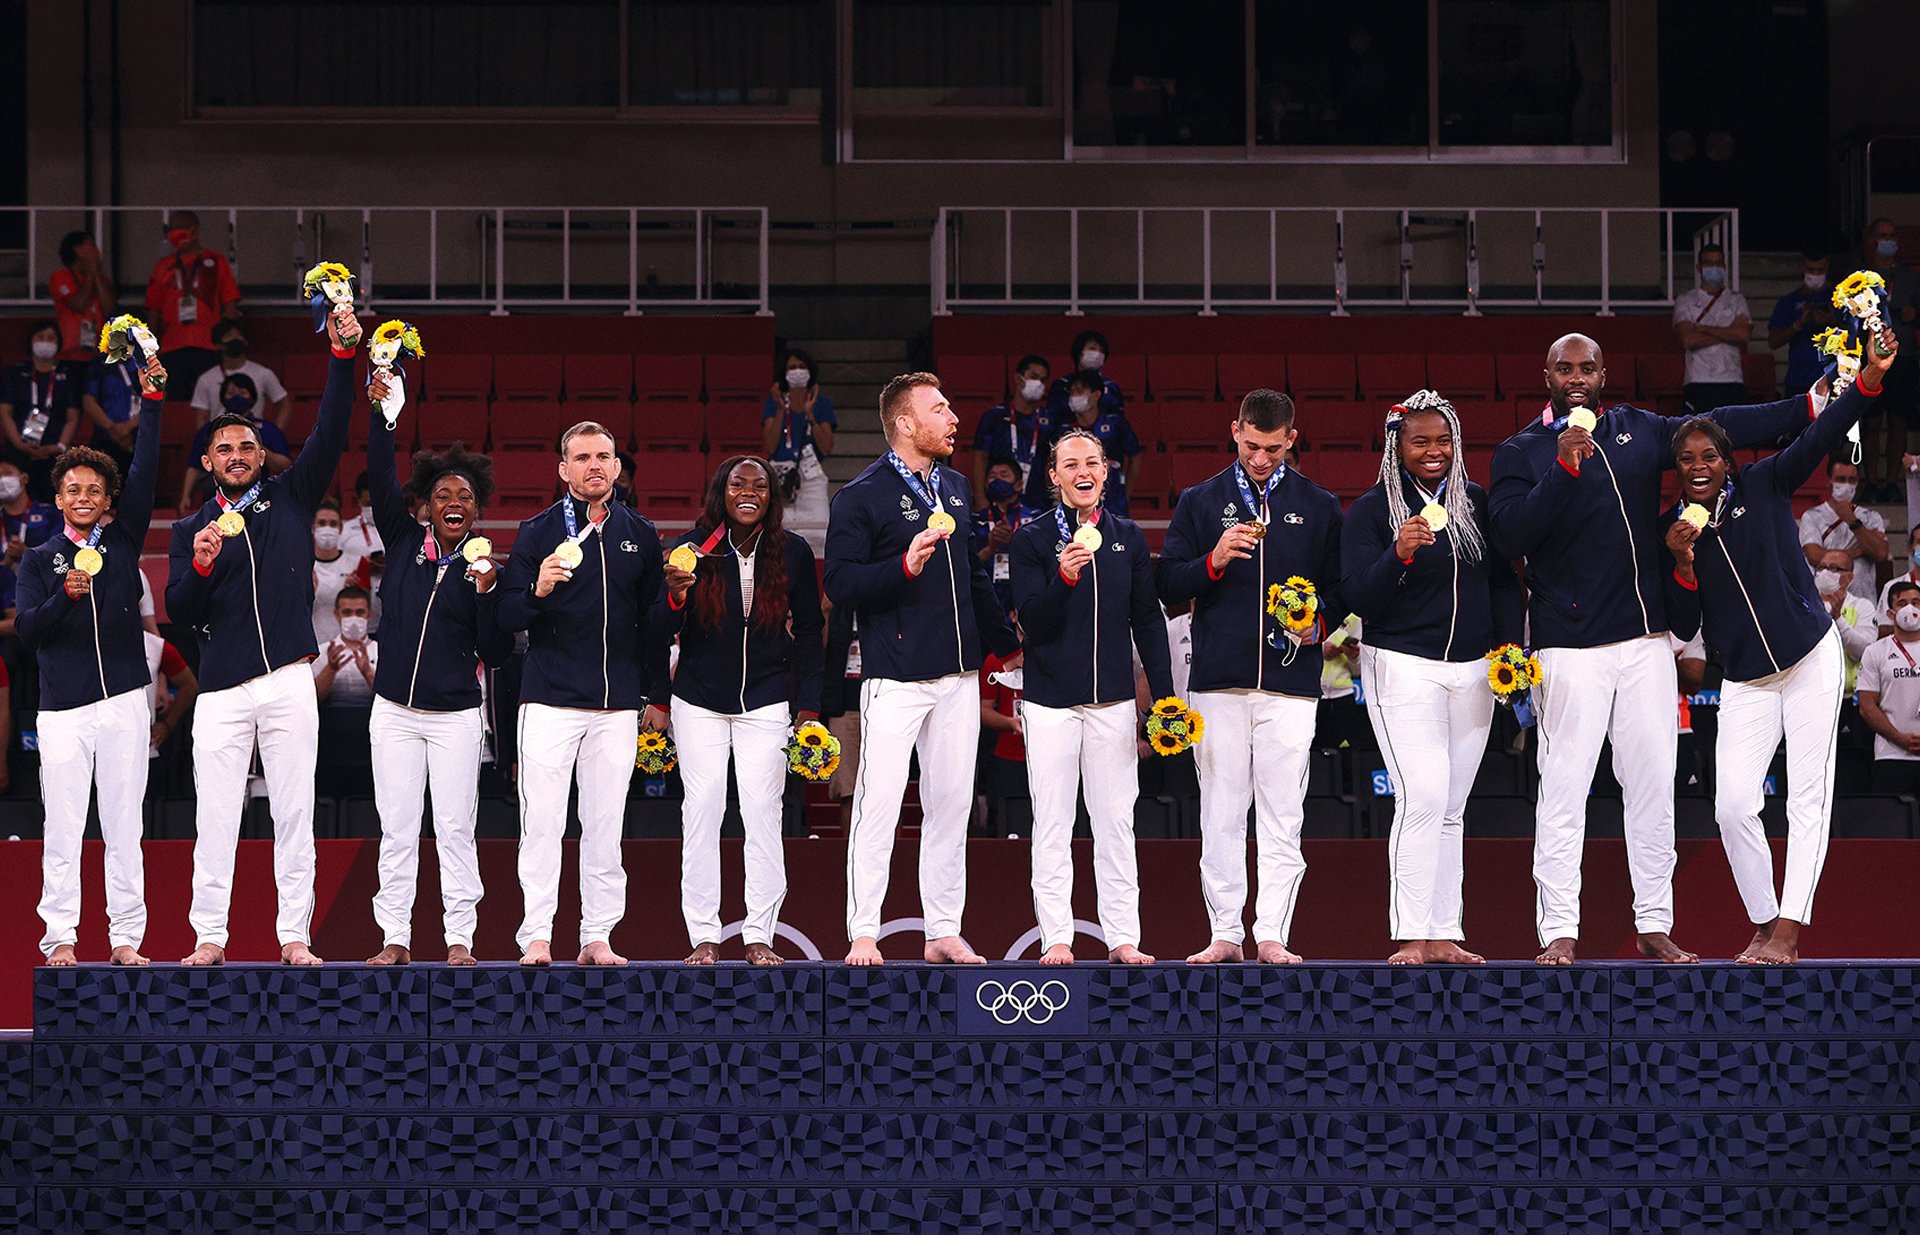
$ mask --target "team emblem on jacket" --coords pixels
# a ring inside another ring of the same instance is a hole
[[[1746,513],[1744,506],[1735,506],[1730,513],[1730,517],[1736,519],[1741,517]]]
[[[1289,525],[1300,525],[1304,524],[1304,517],[1295,512],[1286,512],[1283,516],[1283,522]]]
[[[270,501],[263,500],[256,503],[254,509],[258,512],[263,512],[269,509],[271,505]]]
[[[900,500],[901,512],[908,521],[913,522],[920,520],[921,512],[910,496],[903,495]]]
[[[416,553],[415,560],[416,565],[424,564],[427,560],[423,542],[423,547]]]
[[[1632,440],[1632,434],[1628,432],[1624,432],[1617,435],[1615,439],[1617,445],[1624,445],[1628,443]]]
[[[948,499],[950,505],[957,508],[965,505],[962,499],[957,495],[950,495]]]
[[[69,571],[69,564],[63,553],[56,552],[53,558],[53,573],[57,575],[63,575]]]
[[[636,553],[639,547],[636,542],[629,540],[623,540],[620,545],[621,551],[627,553]]]

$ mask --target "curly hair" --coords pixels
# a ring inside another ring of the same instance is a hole
[[[122,483],[122,479],[117,463],[111,456],[89,446],[71,447],[57,456],[51,472],[52,489],[57,493],[65,476],[75,468],[89,468],[99,474],[104,483],[109,500],[117,499]]]
[[[484,509],[489,503],[495,489],[493,463],[487,455],[467,451],[461,442],[457,441],[442,453],[423,449],[412,456],[410,477],[407,488],[408,493],[421,500],[427,499],[440,478],[446,475],[455,474],[465,477],[473,487],[476,505]]]
[[[769,635],[784,628],[788,618],[789,582],[785,565],[786,533],[783,528],[783,504],[771,465],[758,455],[736,455],[723,461],[709,483],[702,513],[694,525],[693,539],[696,544],[727,523],[726,494],[729,481],[738,468],[749,463],[758,466],[769,480],[767,506],[759,524],[761,538],[756,557],[752,623]],[[692,595],[695,620],[706,630],[717,630],[726,611],[725,585],[718,570],[700,570]]]

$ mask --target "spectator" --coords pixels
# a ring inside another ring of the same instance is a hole
[[[271,369],[247,358],[249,343],[242,323],[228,318],[212,325],[210,334],[219,354],[218,364],[202,373],[192,387],[192,405],[196,413],[196,423],[203,423],[224,412],[243,414],[263,423],[269,421],[284,432],[291,408],[291,399],[277,375]],[[251,402],[241,402],[240,393],[251,390]]]
[[[325,643],[342,634],[337,615],[337,599],[348,589],[358,589],[366,599],[371,582],[370,566],[365,558],[349,555],[341,548],[343,525],[338,503],[333,498],[323,498],[316,510],[312,527],[314,566],[313,576],[314,586],[312,617],[316,643]],[[372,627],[370,598],[360,613]]]
[[[5,565],[10,568],[17,566],[25,550],[36,546],[50,537],[63,523],[52,504],[33,499],[27,491],[25,475],[17,465],[0,459],[0,525],[5,535]]]
[[[204,467],[212,435],[212,419],[199,426],[188,452],[188,464],[183,477],[179,508],[184,511],[194,509],[211,496],[211,484]],[[292,462],[290,446],[282,430],[271,421],[256,421],[255,428],[266,459],[265,468],[268,475],[276,474],[290,467]],[[219,390],[220,406],[250,406],[258,402],[258,392],[251,378],[245,372],[227,375]]]
[[[631,508],[637,508],[637,496],[634,490],[635,466],[633,456],[624,450],[616,450],[616,459],[620,468],[620,474],[613,487],[611,502]]]
[[[379,586],[385,563],[384,547],[374,519],[367,471],[361,471],[355,479],[356,511],[352,517],[344,519],[340,547],[343,554],[349,557],[365,558],[370,574],[371,611],[370,630],[376,633],[380,630],[382,606]]]
[[[1836,457],[1828,461],[1828,499],[1808,509],[1799,520],[1799,539],[1809,564],[1818,568],[1829,549],[1844,551],[1855,564],[1850,566],[1853,594],[1871,601],[1878,591],[1878,565],[1891,561],[1884,516],[1871,507],[1855,505],[1861,469],[1849,460]]]
[[[68,233],[59,244],[61,267],[50,276],[49,289],[61,344],[59,359],[83,363],[96,357],[100,331],[118,312],[117,296],[111,279],[102,267],[100,252],[91,233],[83,230]]]
[[[763,448],[774,467],[785,505],[784,527],[804,537],[817,555],[824,552],[829,505],[828,483],[822,460],[833,451],[837,420],[832,401],[818,390],[818,365],[806,351],[788,348],[780,372],[763,407]]]
[[[1683,392],[1689,412],[1703,416],[1721,407],[1748,403],[1745,387],[1743,360],[1751,335],[1750,311],[1743,295],[1729,288],[1724,248],[1711,242],[1702,247],[1695,262],[1699,285],[1677,297],[1671,319],[1680,343],[1686,351]]]
[[[365,587],[356,584],[339,588],[331,610],[335,634],[323,642],[319,654],[312,663],[316,695],[321,704],[336,707],[347,706],[371,709],[374,678],[377,670],[378,644],[369,639],[370,597]]]
[[[190,210],[178,210],[169,215],[166,236],[172,252],[157,262],[148,281],[146,296],[149,323],[159,323],[162,361],[178,389],[191,389],[205,370],[213,366],[218,358],[211,331],[217,321],[238,316],[241,296],[227,259],[200,245],[198,216]]]
[[[1107,410],[1099,394],[1104,380],[1096,371],[1082,370],[1069,377],[1065,416],[1057,419],[1054,434],[1077,427],[1096,435],[1105,451],[1109,470],[1102,508],[1123,516],[1128,513],[1128,489],[1142,449],[1136,434],[1123,415]],[[1046,491],[1045,467],[1035,467],[1028,481],[1026,499],[1030,509],[1041,510],[1052,504],[1051,495]],[[1052,440],[1042,442],[1042,455],[1051,452]]]
[[[1364,748],[1374,745],[1363,740],[1363,734],[1370,734],[1372,727],[1363,705],[1354,697],[1361,645],[1361,618],[1349,614],[1322,642],[1321,698],[1318,703],[1314,744],[1316,749]]]
[[[1014,531],[1031,519],[1033,514],[1021,499],[1021,467],[1010,458],[1000,456],[986,467],[986,507],[972,513],[972,544],[979,559],[989,567],[992,585],[1004,609],[1011,614],[1013,608],[1009,546]]]
[[[979,789],[992,802],[1013,798],[1028,798],[1029,790],[1025,760],[1024,729],[1020,711],[1023,653],[1017,652],[1006,658],[990,653],[985,657],[980,676],[982,742],[991,741],[991,755],[980,772]],[[999,819],[999,834],[1011,835],[1003,819]]]
[[[1852,694],[1861,658],[1868,646],[1879,638],[1878,619],[1871,597],[1862,597],[1851,590],[1855,561],[1845,550],[1827,550],[1813,564],[1816,587],[1833,620],[1847,659],[1847,693]]]
[[[1870,645],[1863,654],[1857,682],[1860,717],[1875,732],[1872,792],[1884,794],[1920,794],[1920,718],[1920,636],[1920,583],[1902,579],[1890,585],[1891,607],[1883,619],[1894,624],[1894,633]]]
[[[130,358],[115,365],[97,355],[85,367],[81,381],[81,408],[86,420],[92,424],[92,445],[113,457],[124,472],[130,464],[133,438],[138,425],[140,394],[137,367]]]
[[[197,678],[178,650],[158,634],[150,631],[144,633],[148,664],[153,680],[150,696],[153,718],[150,740],[150,759],[156,759],[171,735],[184,730],[198,692]]]
[[[1071,363],[1069,374],[1088,372],[1099,375],[1111,353],[1106,337],[1101,332],[1089,330],[1076,335],[1070,350]],[[1125,410],[1125,396],[1119,384],[1101,375],[1097,387],[1100,410],[1122,417]],[[1063,420],[1068,407],[1070,376],[1063,376],[1054,380],[1049,390],[1047,405],[1056,415],[1056,421]]]
[[[983,413],[974,435],[971,477],[976,503],[986,503],[988,460],[1011,458],[1023,474],[1031,470],[1044,444],[1052,439],[1054,417],[1046,405],[1049,365],[1042,356],[1030,355],[1021,358],[1014,373],[1012,397]]]
[[[30,325],[27,336],[32,358],[8,370],[0,381],[0,432],[4,433],[4,456],[17,464],[26,475],[28,491],[40,500],[52,499],[51,470],[54,457],[73,443],[79,427],[79,384],[72,369],[58,362],[59,332],[53,319],[38,319]]]
[[[857,783],[860,743],[860,699],[863,667],[854,605],[835,606],[823,591],[823,611],[827,619],[825,660],[820,713],[831,734],[841,742],[841,763],[828,783],[828,793],[839,805],[839,823],[844,830],[850,823],[852,797]]]
[[[1768,345],[1771,350],[1787,349],[1787,367],[1782,387],[1783,396],[1806,393],[1820,377],[1827,363],[1813,342],[1814,336],[1835,323],[1835,312],[1832,306],[1828,257],[1810,251],[1803,253],[1803,284],[1780,298],[1771,314],[1768,325]]]

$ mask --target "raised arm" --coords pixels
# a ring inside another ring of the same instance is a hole
[[[141,374],[140,413],[134,441],[132,458],[115,511],[115,521],[138,531],[138,538],[143,538],[152,520],[158,480],[161,427],[164,404],[165,372],[156,357],[150,357]]]
[[[413,525],[397,471],[397,450],[393,430],[389,429],[377,401],[369,399],[369,430],[367,450],[367,477],[375,519],[383,544],[397,546]],[[374,384],[380,385],[377,375]]]
[[[289,490],[304,508],[315,507],[330,487],[346,444],[350,413],[355,393],[355,353],[359,340],[357,323],[349,327],[354,333],[343,337],[342,318],[351,323],[350,309],[329,318],[326,327],[332,354],[315,427],[298,457],[286,474]]]

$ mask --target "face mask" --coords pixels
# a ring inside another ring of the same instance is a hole
[[[229,413],[239,415],[249,415],[254,405],[254,398],[244,393],[237,393],[226,396],[222,402],[223,409]]]
[[[23,481],[21,477],[12,475],[0,476],[0,502],[10,502],[17,499],[21,495],[23,488]]]
[[[167,235],[168,243],[176,250],[184,249],[193,239],[193,230],[185,228],[170,229]]]
[[[242,357],[247,353],[248,343],[244,338],[236,337],[230,337],[222,344],[222,351],[226,356],[234,358]]]
[[[340,630],[342,638],[349,642],[359,642],[366,638],[368,630],[368,618],[360,616],[347,616],[340,619]]]
[[[1825,284],[1825,276],[1816,274],[1804,274],[1803,279],[1804,285],[1810,290],[1820,290]]]
[[[1832,482],[1830,486],[1831,500],[1842,503],[1851,503],[1856,495],[1857,487],[1856,482]]]
[[[1105,353],[1097,349],[1090,348],[1082,353],[1081,364],[1083,369],[1097,371],[1102,367],[1106,358]]]
[[[1069,395],[1068,403],[1070,411],[1076,415],[1083,415],[1093,407],[1093,400],[1090,395],[1082,394]]]
[[[1014,484],[1004,479],[996,478],[988,481],[986,488],[986,494],[990,501],[997,503],[1004,502],[1011,499],[1015,493]]]
[[[1828,567],[1815,571],[1814,580],[1817,589],[1822,596],[1833,596],[1841,590],[1841,573]]]
[[[1920,608],[1910,603],[1900,608],[1894,615],[1895,625],[1901,630],[1908,633],[1913,633],[1920,630]]]
[[[1037,379],[1025,379],[1020,388],[1021,398],[1031,403],[1040,401],[1044,396],[1046,387],[1044,381]]]
[[[316,549],[330,552],[338,547],[341,537],[341,529],[334,527],[316,527],[313,532],[313,538]]]
[[[786,370],[785,378],[787,387],[792,390],[807,388],[811,382],[811,372],[804,368]]]
[[[58,351],[58,343],[49,341],[37,340],[32,343],[32,353],[35,359],[43,361],[55,359]]]
[[[1700,271],[1700,281],[1704,287],[1719,287],[1725,283],[1726,275],[1725,267],[1703,267]]]
[[[1898,251],[1898,239],[1880,239],[1875,242],[1875,251],[1878,256],[1885,258],[1894,257]]]

